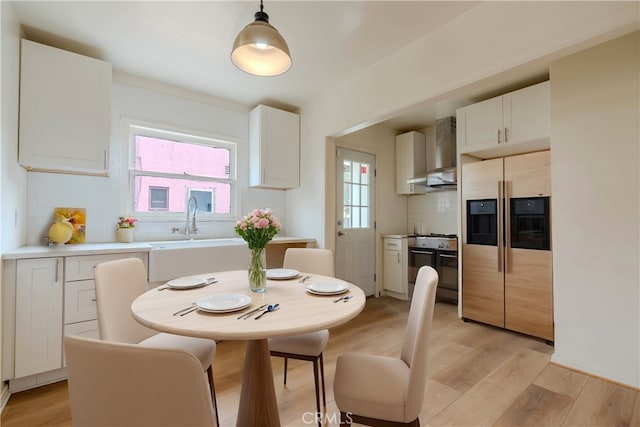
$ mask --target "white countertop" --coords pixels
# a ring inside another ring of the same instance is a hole
[[[131,243],[90,243],[70,244],[50,246],[39,245],[25,246],[2,253],[2,260],[29,258],[40,258],[64,256],[95,255],[114,253],[147,252],[152,250],[151,242],[133,242]],[[276,236],[269,244],[281,244],[303,242],[312,242],[316,239],[309,238]]]
[[[150,244],[142,242],[135,242],[131,243],[85,243],[64,245],[46,246],[35,245],[31,246],[25,246],[3,253],[2,260],[28,258],[40,258],[64,256],[89,255],[113,253],[144,252],[149,252],[152,248]]]

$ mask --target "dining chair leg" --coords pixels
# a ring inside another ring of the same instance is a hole
[[[220,423],[219,418],[217,402],[215,390],[212,365],[211,364],[207,370],[208,377],[211,389],[212,395],[212,399],[215,411],[216,421],[216,423],[217,427],[220,427]]]
[[[318,365],[319,360],[317,357],[313,362],[315,390],[316,404],[318,420],[318,425],[321,426],[322,422],[321,423],[322,417],[320,416],[321,412],[320,403],[319,378]]]
[[[325,379],[324,368],[323,357],[323,353],[320,353],[319,357],[322,386],[323,407],[326,411],[326,396]]]
[[[287,377],[288,359],[287,357],[284,357],[284,380],[283,384],[286,385]]]

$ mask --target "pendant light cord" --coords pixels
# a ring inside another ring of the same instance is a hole
[[[259,11],[255,13],[254,17],[256,21],[266,22],[268,23],[269,22],[269,18],[267,13],[263,12],[263,0],[260,0],[260,9]]]

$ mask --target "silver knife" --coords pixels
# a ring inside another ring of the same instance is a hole
[[[194,307],[190,309],[179,314],[181,316],[183,316],[192,312],[198,309],[198,306],[194,306]]]
[[[237,319],[240,319],[245,318],[245,320],[253,314],[265,308],[269,304],[265,304],[255,309],[245,313],[238,317]]]

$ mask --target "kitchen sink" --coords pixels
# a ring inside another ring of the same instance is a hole
[[[175,241],[149,242],[152,248],[149,254],[149,282],[153,285],[183,276],[209,273],[217,271],[246,269],[250,259],[250,252],[245,242],[239,238],[222,239],[183,240]]]

